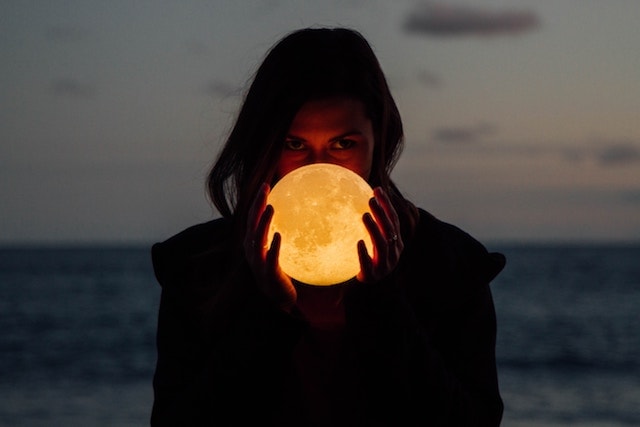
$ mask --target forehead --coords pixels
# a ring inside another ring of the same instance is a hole
[[[296,129],[321,128],[343,128],[367,126],[371,124],[365,113],[364,103],[356,99],[348,97],[332,97],[316,100],[312,100],[305,103],[296,114],[290,128],[292,132]]]

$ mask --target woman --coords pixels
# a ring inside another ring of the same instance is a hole
[[[190,228],[151,249],[156,276],[162,287],[157,339],[158,357],[154,381],[155,397],[151,425],[243,425],[250,423],[284,426],[375,426],[380,425],[499,426],[503,407],[498,388],[495,358],[495,315],[489,283],[504,268],[504,256],[488,252],[483,245],[458,228],[442,222],[406,200],[389,177],[403,144],[402,121],[377,59],[367,41],[356,30],[319,28],[298,30],[285,37],[270,50],[255,75],[232,130],[208,177],[209,194],[222,217]],[[265,202],[271,187],[287,173],[303,165],[320,162],[335,163],[355,171],[375,189],[370,212],[362,218],[375,246],[371,255],[361,241],[356,245],[362,270],[349,282],[329,287],[311,287],[291,279],[278,267],[279,235],[267,247],[267,232],[274,209]]]

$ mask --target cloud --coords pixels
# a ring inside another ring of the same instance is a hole
[[[54,26],[49,28],[45,31],[45,35],[48,40],[55,42],[76,42],[81,41],[87,38],[90,32],[85,28],[78,26]]]
[[[89,85],[72,78],[60,78],[52,81],[51,85],[51,89],[54,95],[58,97],[72,98],[76,99],[89,98],[93,96],[95,92],[94,88]]]
[[[195,56],[206,56],[209,54],[209,50],[208,46],[204,43],[198,40],[194,39],[189,39],[183,43],[185,49],[188,54]]]
[[[204,91],[206,95],[215,97],[226,98],[233,96],[238,95],[239,91],[239,88],[228,83],[223,81],[215,80],[205,84]]]
[[[618,140],[597,140],[585,145],[564,147],[558,150],[564,160],[572,162],[593,162],[603,167],[614,167],[623,166],[640,163],[640,146],[632,141]]]
[[[640,188],[638,189],[633,189],[625,190],[621,192],[621,197],[622,201],[632,204],[635,204],[640,205]]]
[[[429,87],[441,87],[441,80],[439,76],[427,70],[421,70],[417,75],[418,81],[422,84]]]
[[[640,148],[630,142],[614,142],[595,152],[596,159],[601,165],[608,166],[624,165],[633,163],[640,162]]]
[[[483,123],[478,125],[470,127],[443,127],[435,129],[432,134],[433,139],[438,142],[447,143],[472,143],[480,141],[483,137],[493,135],[496,129],[495,126],[488,123]]]
[[[592,163],[604,167],[620,167],[635,164],[640,164],[640,146],[637,142],[622,140],[612,140],[597,140],[577,145],[555,144],[540,147],[540,152],[551,154],[556,154],[566,161],[573,163]],[[532,149],[534,145],[528,145]]]
[[[407,32],[422,33],[433,36],[493,35],[502,34],[515,34],[534,29],[539,25],[539,18],[535,13],[528,11],[505,10],[501,11],[481,9],[462,5],[454,5],[432,2],[427,2],[419,5],[412,11],[405,21],[404,28]]]

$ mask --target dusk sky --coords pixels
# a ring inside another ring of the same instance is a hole
[[[392,176],[410,200],[444,220],[455,224],[484,241],[640,241],[640,0],[442,0],[433,2],[408,0],[262,1],[2,1],[0,11],[0,244],[29,243],[144,243],[162,240],[186,227],[217,216],[205,194],[204,177],[233,121],[247,83],[268,49],[287,32],[306,26],[349,26],[362,32],[376,50],[404,120],[407,147]]]

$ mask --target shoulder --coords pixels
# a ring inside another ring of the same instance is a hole
[[[422,262],[427,262],[431,265],[436,266],[441,273],[459,277],[466,281],[487,283],[494,279],[504,267],[506,262],[504,255],[498,252],[490,252],[481,242],[459,227],[441,220],[424,210],[419,208],[420,219],[413,238],[408,246],[408,250],[416,257],[422,258]]]
[[[151,255],[154,272],[159,282],[162,286],[174,283],[179,280],[183,282],[193,278],[194,274],[202,275],[206,270],[210,270],[221,263],[226,262],[233,252],[231,238],[231,221],[221,218],[191,226],[163,241],[154,244],[151,249]]]
[[[187,254],[191,254],[204,251],[210,248],[214,239],[230,237],[230,221],[223,218],[219,218],[206,222],[191,226],[161,242],[152,245],[155,251],[169,251]]]

